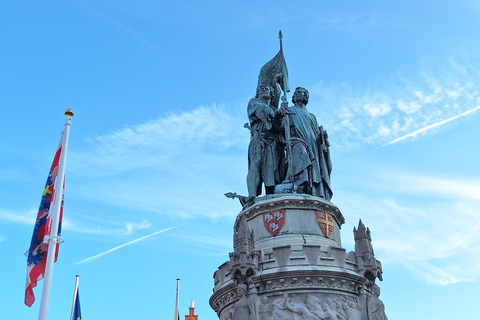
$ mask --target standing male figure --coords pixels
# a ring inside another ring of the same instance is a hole
[[[284,147],[279,138],[284,110],[278,109],[276,110],[269,105],[274,96],[273,89],[267,85],[262,85],[257,88],[257,95],[249,101],[247,109],[251,129],[251,137],[248,154],[248,167],[247,184],[249,196],[247,201],[250,201],[261,194],[261,189],[262,181],[265,186],[265,193],[270,194],[274,193],[275,185],[280,183],[285,178],[284,157]]]
[[[329,184],[329,177],[331,169],[327,169],[325,162],[329,162],[329,154],[327,159],[322,149],[328,147],[327,133],[321,132],[315,116],[306,109],[309,98],[309,93],[305,88],[297,87],[294,93],[292,100],[294,106],[287,108],[286,113],[288,113],[290,127],[284,130],[290,130],[290,146],[291,154],[287,155],[288,163],[288,170],[284,184],[293,184],[298,192],[314,195],[330,200],[331,196],[331,192]]]

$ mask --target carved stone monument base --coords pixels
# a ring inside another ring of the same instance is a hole
[[[360,222],[358,230],[354,230],[357,249],[347,255],[345,249],[341,247],[340,228],[344,221],[343,215],[336,206],[315,196],[303,195],[270,195],[258,199],[254,205],[242,211],[237,217],[234,228],[234,252],[230,254],[230,260],[221,265],[214,275],[215,283],[214,292],[210,299],[210,304],[221,320],[306,319],[310,320],[339,319],[352,320],[385,319],[383,306],[376,293],[375,279],[381,272],[381,265],[374,257],[370,242],[370,231]],[[374,317],[368,307],[382,310],[382,317]]]

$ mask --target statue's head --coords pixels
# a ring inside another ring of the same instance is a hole
[[[237,293],[239,297],[246,295],[247,291],[247,286],[244,284],[239,284],[237,287]]]
[[[272,87],[268,85],[264,84],[257,87],[257,90],[255,98],[258,98],[264,100],[272,100],[274,97],[274,91]]]
[[[294,93],[292,98],[292,102],[295,104],[303,104],[305,107],[308,103],[309,98],[309,94],[308,90],[302,87],[297,87]]]

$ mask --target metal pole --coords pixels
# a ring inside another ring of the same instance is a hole
[[[176,296],[175,307],[174,316],[174,320],[179,320],[178,308],[179,292],[179,283],[180,279],[176,279],[177,281]]]
[[[72,305],[71,315],[70,320],[75,320],[73,319],[74,313],[74,312],[77,296],[79,281],[79,275],[76,275],[76,279],[74,293]]]
[[[282,109],[283,107],[287,110],[286,111],[284,118],[284,124],[285,136],[287,151],[287,161],[288,165],[287,170],[287,178],[288,182],[293,183],[293,175],[291,166],[292,152],[291,140],[290,123],[287,98],[285,91],[284,94],[281,99],[282,99]]]
[[[58,174],[55,181],[55,193],[53,201],[53,208],[51,216],[52,226],[50,235],[48,238],[48,246],[47,259],[45,269],[44,282],[38,320],[47,320],[48,307],[49,303],[51,284],[53,273],[53,266],[56,253],[56,244],[59,243],[58,230],[60,212],[62,204],[65,167],[71,119],[74,115],[73,110],[69,109],[64,112],[66,117],[65,126],[62,139],[62,149],[59,161],[59,165]]]

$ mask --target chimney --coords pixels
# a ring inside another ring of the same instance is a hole
[[[198,320],[198,315],[195,315],[194,312],[194,306],[195,302],[194,301],[190,301],[189,306],[189,315],[187,315],[185,316],[185,320]]]

